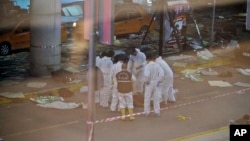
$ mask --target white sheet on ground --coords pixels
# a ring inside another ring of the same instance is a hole
[[[244,75],[250,75],[250,69],[245,69],[239,68],[235,70],[237,70],[237,71]]]
[[[80,103],[71,103],[73,102],[69,103],[68,103],[60,101],[53,101],[55,102],[44,104],[37,104],[37,106],[47,108],[63,109],[73,109],[78,107],[82,104]]]
[[[41,82],[30,82],[26,84],[27,87],[36,88],[41,88],[47,85],[45,84],[47,83]]]
[[[1,94],[0,92],[0,96],[6,97],[9,98],[25,98],[24,94],[21,92],[2,92]]]
[[[221,81],[208,81],[209,85],[212,86],[224,87],[228,87],[232,86],[229,82]]]
[[[250,87],[250,83],[237,82],[233,85],[244,87]]]

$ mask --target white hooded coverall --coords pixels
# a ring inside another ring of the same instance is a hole
[[[118,102],[118,98],[117,83],[116,74],[122,70],[121,68],[122,66],[122,61],[118,61],[118,62],[114,64],[112,69],[111,72],[111,76],[113,81],[112,98],[110,108],[111,111],[116,111],[116,109]]]
[[[100,98],[100,105],[103,107],[108,107],[109,105],[109,99],[111,95],[112,80],[111,79],[111,70],[113,66],[113,61],[112,63],[111,57],[104,56],[101,60],[99,66],[99,67],[101,70],[103,74],[104,80],[104,86],[102,90],[101,89]]]
[[[95,103],[99,103],[100,101],[100,94],[101,90],[97,90],[96,92],[95,90]],[[101,58],[98,56],[96,56],[96,65],[99,69],[100,67],[99,68],[100,64],[102,58]]]
[[[162,98],[165,103],[166,105],[168,100],[169,101],[175,102],[176,100],[174,93],[173,85],[174,81],[174,75],[172,70],[165,60],[164,61],[160,55],[159,57],[155,59],[157,60],[155,62],[159,64],[163,70],[164,72],[164,76],[162,80],[161,90],[161,94]]]
[[[96,56],[96,66],[99,67],[100,65],[101,59],[103,59],[99,57],[101,56]]]
[[[135,93],[140,92],[138,93],[143,93],[143,85],[144,87],[143,78],[143,70],[146,63],[146,58],[145,54],[138,49],[136,49],[137,54],[135,55],[137,56],[130,55],[129,61],[128,64],[128,69],[136,78],[136,80],[134,84],[133,85],[133,90]]]
[[[150,114],[150,104],[151,98],[153,98],[153,102],[154,112],[156,114],[160,114],[160,91],[161,87],[160,85],[162,77],[163,79],[164,73],[162,69],[159,64],[158,64],[153,61],[149,61],[146,65],[144,69],[145,88],[144,103],[144,111],[146,115]]]

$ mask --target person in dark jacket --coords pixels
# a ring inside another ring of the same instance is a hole
[[[117,86],[118,95],[119,101],[119,105],[121,113],[121,119],[124,120],[126,119],[125,112],[126,114],[126,107],[128,110],[129,114],[129,118],[130,120],[134,120],[135,119],[133,115],[133,107],[134,109],[133,100],[133,81],[135,81],[135,78],[132,73],[127,70],[127,65],[128,64],[124,63],[122,65],[122,70],[116,74]]]

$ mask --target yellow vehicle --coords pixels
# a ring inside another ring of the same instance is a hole
[[[29,18],[25,18],[21,20],[20,20],[13,28],[1,34],[0,35],[0,55],[5,56],[5,55],[9,55],[12,51],[20,49],[28,49],[30,46],[30,31]],[[62,42],[66,42],[67,38],[67,32],[65,27],[63,26],[62,25],[61,32],[61,40]]]
[[[120,4],[122,5],[117,5],[115,8],[114,27],[114,34],[117,36],[122,35],[135,33],[136,34],[142,35],[146,33],[147,31],[147,30],[151,31],[156,28],[157,23],[154,19],[152,23],[150,26],[150,21],[152,20],[153,16],[154,15],[149,13],[139,5],[137,4]]]
[[[149,32],[155,29],[155,28],[157,24],[156,20],[153,20],[152,24],[150,26],[150,23],[154,15],[149,13],[139,5],[138,4],[134,4],[128,3],[129,4],[124,3],[122,4],[116,4],[115,8],[114,21],[114,32],[115,36],[119,36],[131,34],[137,34],[141,35],[145,34],[148,30]],[[84,20],[82,19],[78,21],[72,32],[72,37],[77,41],[83,40]]]

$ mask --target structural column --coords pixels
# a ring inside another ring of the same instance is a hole
[[[30,69],[31,75],[38,76],[45,76],[49,75],[53,71],[59,70],[60,69],[61,59],[61,0],[31,0],[31,7],[30,11],[31,17],[31,30],[30,65]]]
[[[246,18],[246,29],[249,30],[250,30],[250,0],[247,0],[247,11],[246,15],[247,13]]]

